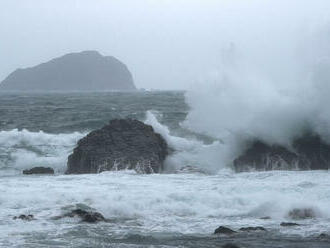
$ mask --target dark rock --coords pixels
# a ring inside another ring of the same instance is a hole
[[[107,221],[107,219],[100,213],[92,211],[88,211],[80,209],[75,209],[70,212],[65,214],[61,216],[58,216],[54,218],[52,218],[56,220],[59,219],[66,217],[80,217],[82,222],[92,223],[96,223],[102,221]]]
[[[324,239],[330,239],[330,235],[325,233],[321,233],[318,237]]]
[[[300,224],[288,222],[283,222],[279,225],[286,227],[295,226],[300,226]]]
[[[238,248],[240,247],[236,245],[231,243],[229,243],[224,245],[223,244],[222,248]]]
[[[267,231],[266,229],[260,226],[255,226],[257,227],[245,227],[238,229],[241,231],[248,231],[246,232],[255,231]]]
[[[315,218],[316,216],[316,214],[313,209],[309,208],[299,209],[300,208],[296,208],[289,211],[288,216],[293,219],[300,219]]]
[[[163,163],[167,154],[167,145],[165,141],[159,134],[155,133],[152,127],[137,120],[125,119],[117,119],[112,121],[101,129],[93,131],[85,137],[78,141],[78,145],[68,159],[68,167],[66,174],[98,173],[103,171],[116,170],[133,169],[140,173],[159,173],[163,168]]]
[[[124,64],[115,58],[110,56],[103,56],[95,51],[86,51],[78,53],[71,53],[30,68],[22,69],[18,69],[9,75],[0,85],[0,90],[19,91],[94,91],[117,90],[136,90],[131,73]]]
[[[222,226],[218,227],[214,232],[214,234],[224,234],[228,235],[236,233],[237,232],[232,230],[232,229]]]
[[[260,219],[265,220],[270,220],[272,218],[269,216],[263,216],[265,217],[261,217]]]
[[[24,170],[23,169],[23,174],[29,175],[34,174],[54,174],[54,170],[52,168],[48,167],[33,167],[35,168]]]
[[[253,170],[264,170],[287,169],[313,170],[326,169],[330,169],[330,145],[324,143],[320,136],[312,133],[308,133],[303,136],[294,140],[291,145],[291,149],[278,145],[269,145],[257,139],[246,146],[248,147],[244,153],[233,161],[234,169],[239,172]]]
[[[23,215],[25,214],[13,217],[14,220],[19,219],[27,221],[35,220],[33,215]]]

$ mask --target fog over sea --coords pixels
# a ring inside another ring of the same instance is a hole
[[[245,247],[329,247],[330,240],[326,238],[318,238],[319,234],[329,232],[330,220],[330,173],[326,171],[278,171],[235,173],[225,161],[224,157],[223,141],[216,136],[201,134],[189,127],[192,110],[186,103],[185,92],[156,92],[116,93],[27,94],[1,93],[0,102],[0,210],[0,247],[218,247],[229,242]],[[90,131],[103,126],[112,118],[135,118],[153,126],[156,131],[162,134],[174,152],[167,158],[164,172],[160,174],[144,175],[138,174],[133,171],[105,172],[98,174],[74,175],[64,175],[67,157],[72,151],[77,141]],[[85,224],[74,218],[53,219],[51,218],[78,207],[85,209],[95,209],[112,221],[108,223]],[[236,229],[249,226],[264,226],[269,232],[244,233],[226,237],[213,235],[214,231],[220,224]],[[295,208],[312,208],[317,217],[297,221],[301,226],[287,228],[279,225],[283,221],[290,222],[289,211]],[[55,176],[22,175],[22,170],[35,166],[49,166],[55,168]],[[29,222],[11,219],[20,214],[33,214],[36,220]],[[218,116],[220,125],[227,117]],[[267,216],[271,219],[260,219]]]

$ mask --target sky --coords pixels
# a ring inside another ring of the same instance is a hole
[[[283,42],[282,33],[291,33],[313,24],[314,20],[327,22],[330,14],[330,0],[324,0],[137,0],[0,0],[0,81],[17,68],[31,67],[67,53],[88,50],[98,50],[101,54],[114,56],[126,64],[132,73],[137,87],[151,89],[187,89],[206,80],[214,80],[221,65],[224,48],[237,44],[247,51],[253,42],[257,46],[266,46],[266,39],[277,40],[280,47]]]

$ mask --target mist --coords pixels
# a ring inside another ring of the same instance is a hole
[[[51,1],[33,0],[29,1],[15,0],[3,0],[0,4],[0,34],[1,38],[0,53],[0,81],[17,68],[30,67],[66,53],[87,50],[97,50],[106,55],[112,55],[123,61],[132,71],[137,87],[161,89],[188,89],[197,84],[206,84],[209,79],[213,79],[221,68],[223,49],[234,43],[242,55],[254,57],[253,65],[267,77],[271,75],[281,81],[282,72],[295,70],[291,61],[281,62],[281,54],[288,53],[294,56],[296,50],[292,43],[298,38],[297,42],[303,43],[305,34],[311,32],[317,24],[326,24],[330,7],[329,2],[324,0],[310,1],[267,1],[255,0],[247,1],[237,0],[177,1],[171,0],[153,1],[149,0],[133,1],[108,1],[102,0],[97,2],[88,0],[84,1],[67,0]],[[276,68],[267,65],[271,62],[277,63]]]
[[[219,67],[208,78],[193,85],[186,94],[186,100],[191,109],[183,125],[193,131],[206,134],[218,138],[224,144],[214,156],[228,164],[244,151],[244,143],[253,140],[259,140],[271,145],[280,145],[290,148],[294,139],[302,136],[307,132],[315,133],[321,136],[326,143],[330,142],[329,98],[330,69],[330,27],[329,19],[322,15],[322,10],[321,6],[325,7],[329,4],[318,5],[319,9],[309,9],[305,6],[295,5],[291,2],[286,5],[282,2],[272,5],[273,13],[260,12],[246,23],[243,29],[250,31],[239,33],[229,29],[227,33],[232,33],[232,39],[228,41],[227,46],[223,46]],[[259,19],[259,25],[252,25]]]

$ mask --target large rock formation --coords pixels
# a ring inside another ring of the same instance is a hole
[[[234,161],[234,167],[236,171],[263,170],[288,169],[307,170],[330,169],[330,145],[325,144],[319,135],[308,133],[301,137],[294,140],[290,149],[286,147],[278,145],[269,145],[258,140],[251,142],[245,152]]]
[[[85,51],[78,53],[71,53],[34,67],[23,69],[18,69],[9,75],[0,85],[0,90],[17,91],[88,91],[121,90],[136,90],[133,82],[132,75],[124,64],[115,58],[110,56],[103,56],[95,51]]]
[[[68,165],[67,174],[96,173],[109,170],[114,170],[133,169],[140,173],[157,173],[161,171],[163,167],[163,162],[167,154],[167,145],[165,141],[159,134],[155,133],[152,127],[136,120],[126,119],[117,120],[112,121],[101,129],[93,131],[85,137],[78,141],[78,145],[68,159]]]

